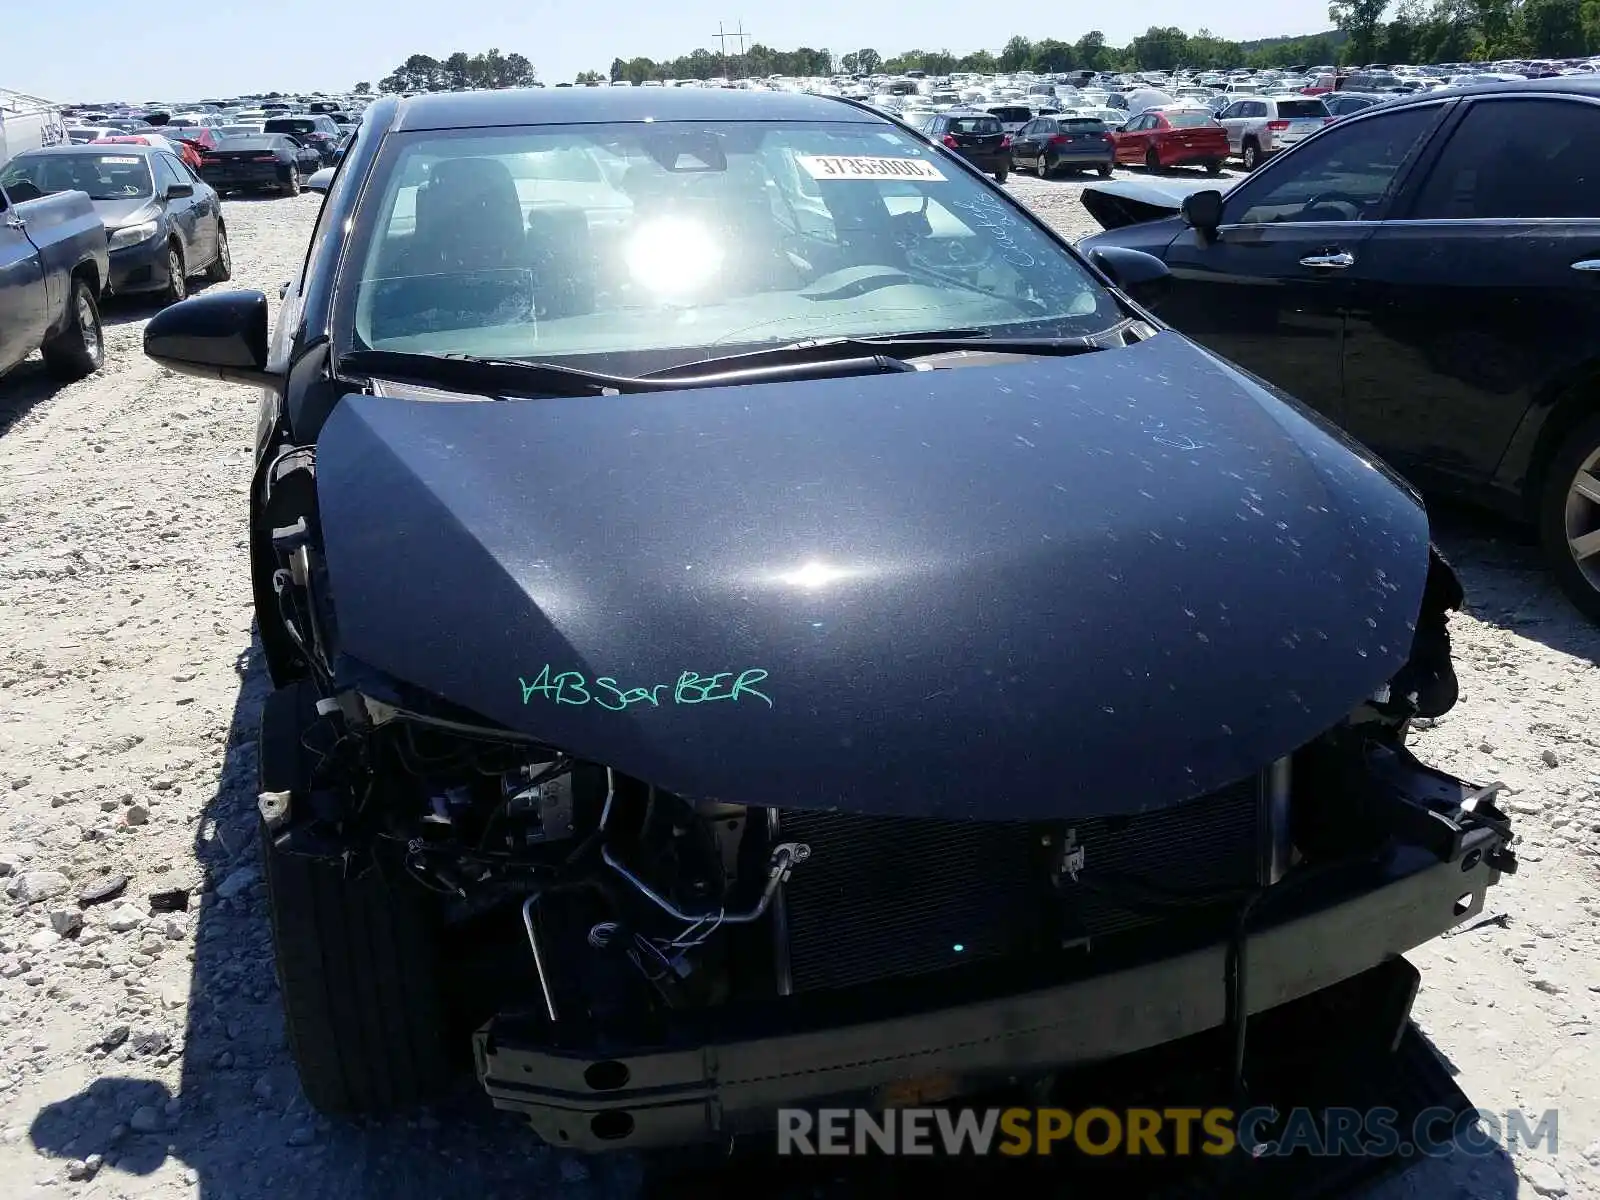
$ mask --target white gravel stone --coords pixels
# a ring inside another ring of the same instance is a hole
[[[50,870],[29,870],[18,875],[11,891],[16,898],[26,903],[32,903],[60,895],[70,887],[70,881],[66,875],[58,871]]]

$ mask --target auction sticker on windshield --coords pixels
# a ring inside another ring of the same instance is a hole
[[[142,161],[138,156],[124,156],[108,157],[99,158],[101,163],[107,165],[137,165]]]
[[[931,163],[917,158],[802,155],[796,155],[796,161],[815,180],[871,179],[896,178],[945,181],[946,177]]]

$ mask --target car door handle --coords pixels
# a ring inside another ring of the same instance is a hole
[[[1575,262],[1570,265],[1572,269],[1581,271],[1600,272],[1600,259],[1588,259]]]
[[[1353,266],[1355,260],[1353,255],[1347,252],[1341,251],[1335,253],[1305,256],[1299,260],[1300,265],[1310,268],[1335,269],[1344,269]]]

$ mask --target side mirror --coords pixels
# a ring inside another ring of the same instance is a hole
[[[189,197],[194,194],[194,185],[187,183],[170,184],[165,193],[165,199],[175,199]]]
[[[1165,296],[1170,286],[1171,275],[1168,267],[1160,258],[1142,251],[1123,247],[1105,246],[1092,249],[1089,256],[1091,262],[1125,292],[1140,303],[1149,306],[1154,306]]]
[[[326,194],[330,187],[335,172],[334,168],[329,167],[316,170],[305,182],[306,189],[318,193]]]
[[[1186,223],[1208,238],[1215,235],[1222,222],[1223,196],[1219,190],[1207,189],[1187,195],[1181,203],[1181,214]]]
[[[267,369],[268,347],[267,297],[259,291],[239,290],[195,297],[158,312],[147,324],[144,335],[145,354],[157,363],[178,373],[257,386],[271,386],[279,377]]]

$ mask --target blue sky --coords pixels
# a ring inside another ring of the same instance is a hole
[[[858,0],[800,0],[739,8],[736,0],[612,0],[584,5],[548,0],[215,0],[158,15],[117,0],[76,0],[68,6],[37,0],[7,2],[0,45],[0,86],[63,101],[190,99],[221,93],[346,89],[361,79],[375,83],[411,53],[478,52],[492,47],[527,54],[547,83],[569,80],[581,69],[606,70],[614,56],[672,57],[702,46],[713,49],[718,22],[740,22],[764,44],[782,49],[806,44],[836,52],[869,45],[885,55],[905,49],[996,50],[1012,34],[1073,40],[1095,27],[1119,45],[1152,25],[1177,25],[1193,33],[1203,24],[1218,36],[1240,39],[1327,29],[1327,0],[1256,0],[1200,6],[1188,0],[1149,0],[1137,6],[1106,3],[986,6],[963,0],[862,3]]]

